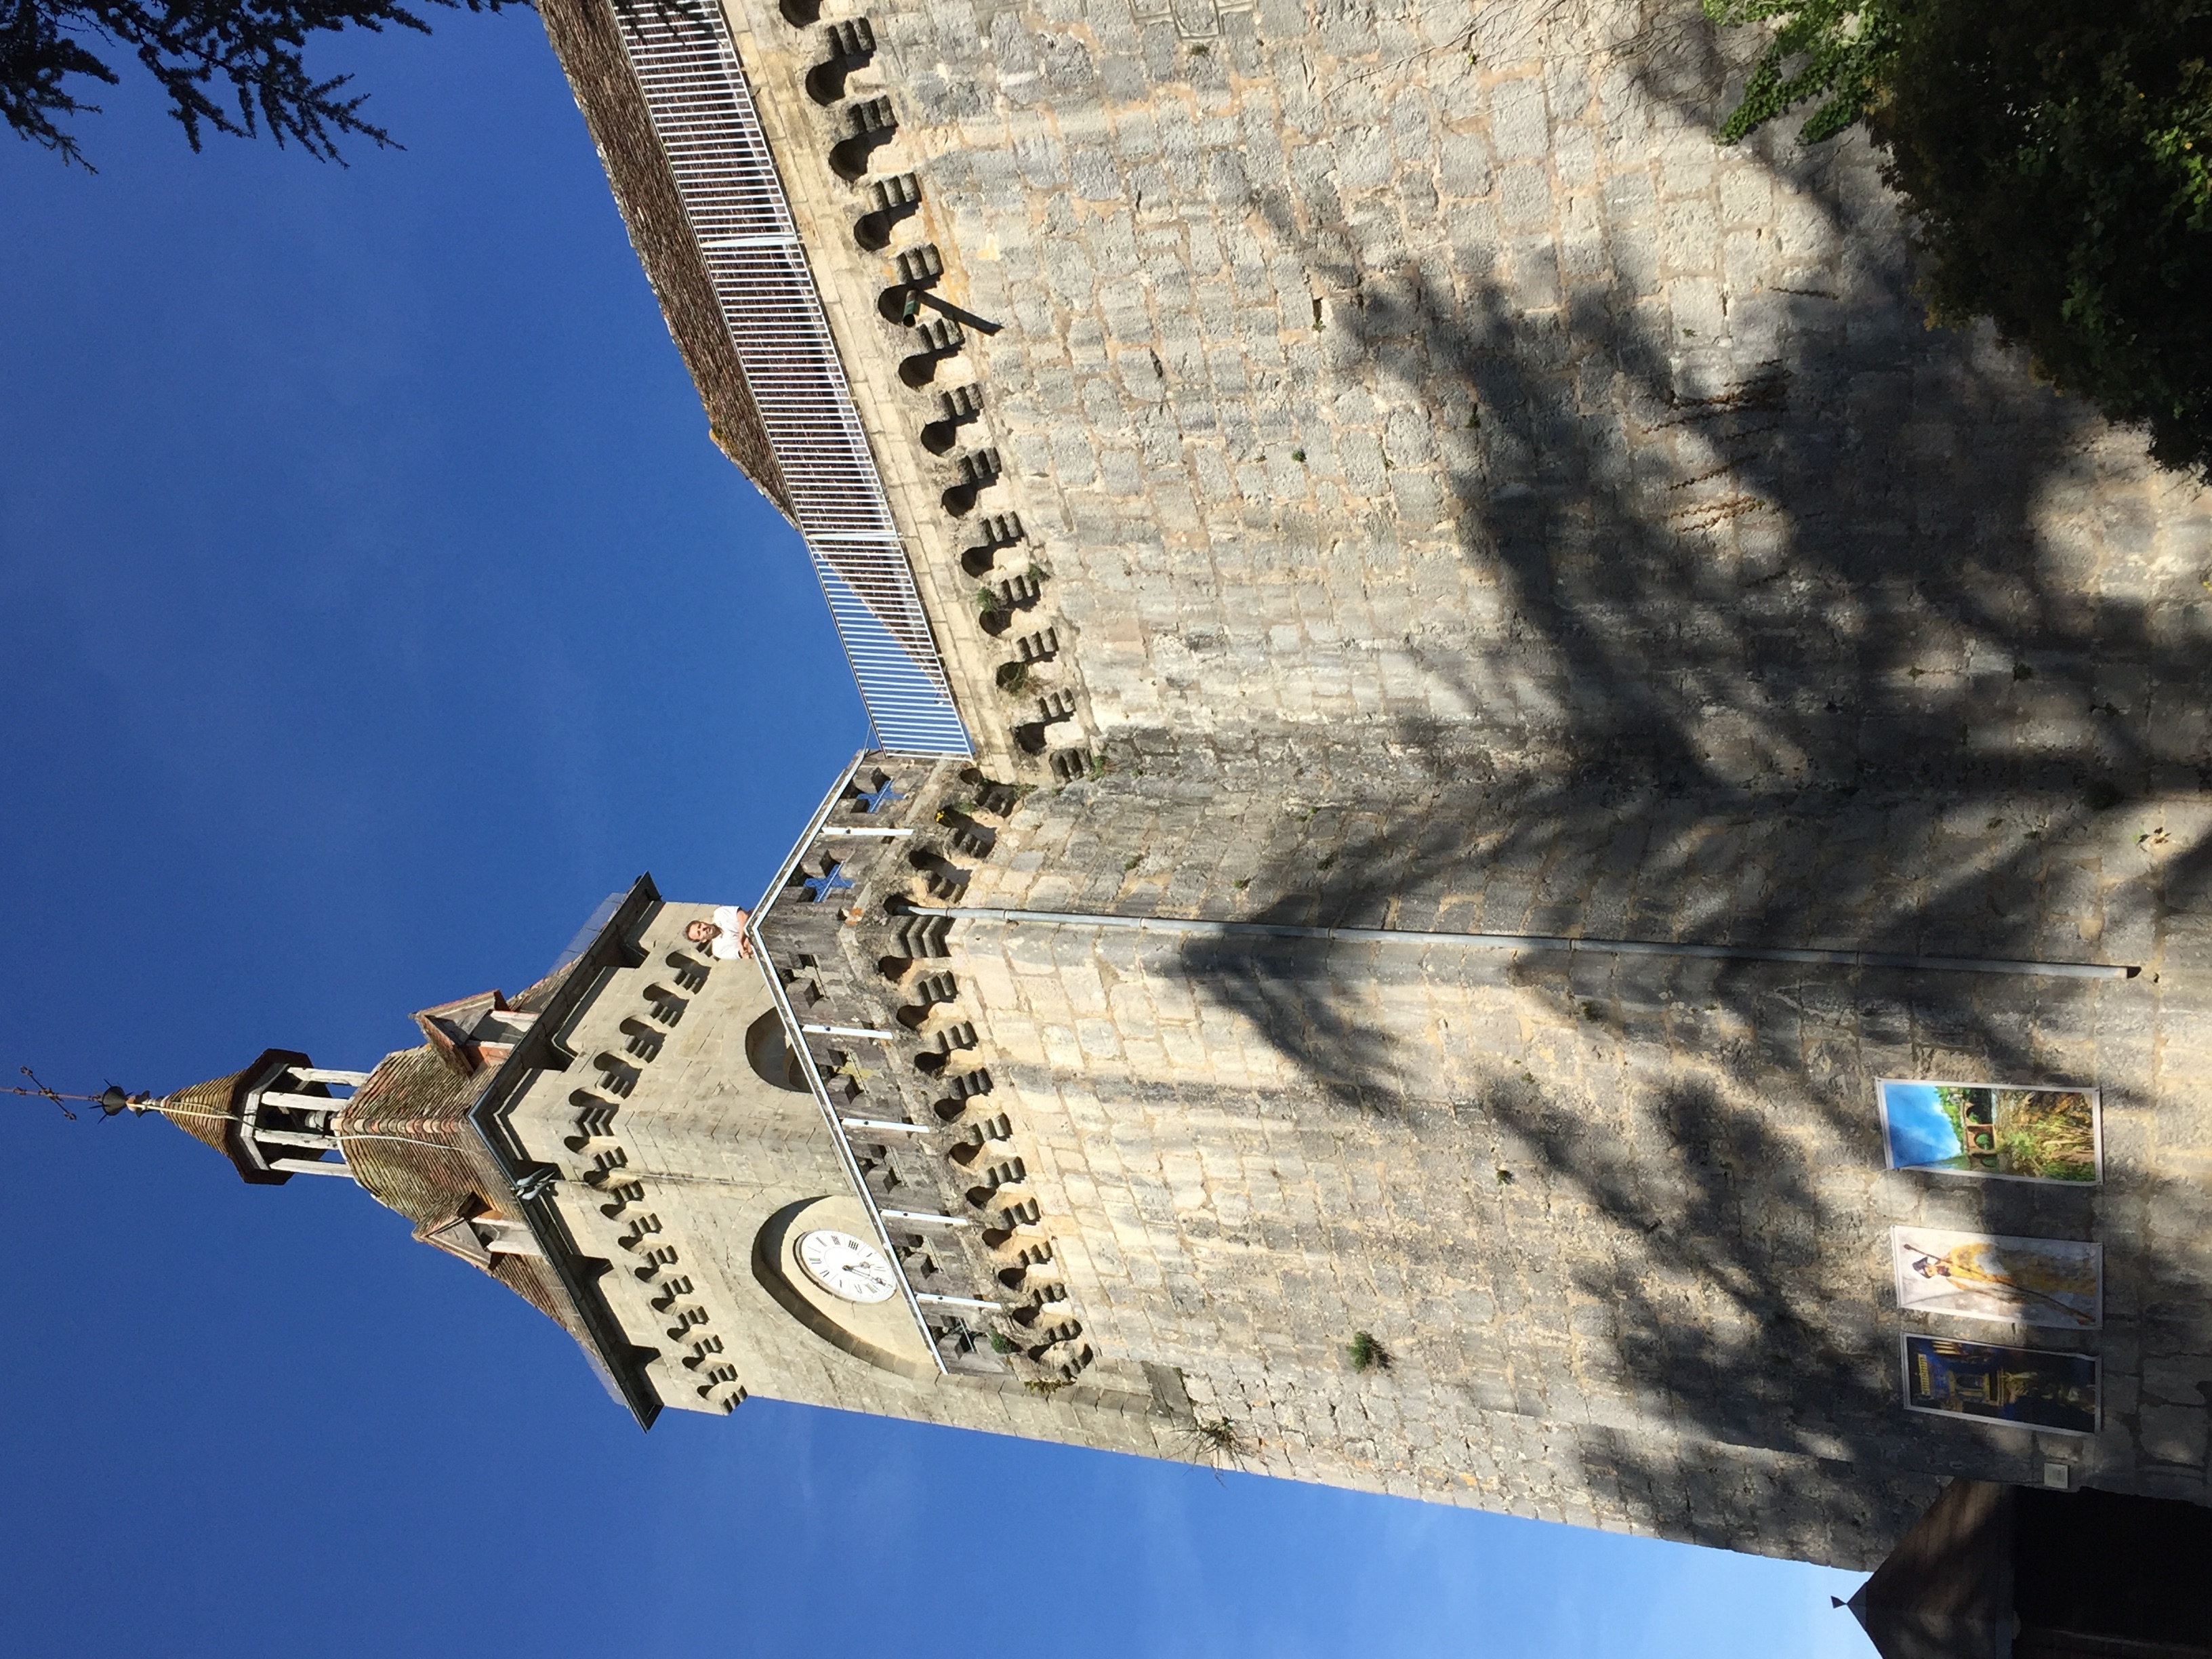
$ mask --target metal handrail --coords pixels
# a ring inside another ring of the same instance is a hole
[[[879,746],[933,755],[972,756],[973,749],[956,705],[775,164],[720,7],[710,0],[615,0],[619,32],[781,476]]]

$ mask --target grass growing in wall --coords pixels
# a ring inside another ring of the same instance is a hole
[[[1224,1417],[1212,1419],[1195,1418],[1183,1434],[1194,1459],[1212,1464],[1218,1468],[1226,1463],[1240,1466],[1257,1448],[1257,1442],[1244,1431]]]
[[[1346,1359],[1354,1371],[1361,1373],[1388,1370],[1392,1363],[1389,1352],[1371,1334],[1360,1330],[1355,1333],[1346,1346]]]

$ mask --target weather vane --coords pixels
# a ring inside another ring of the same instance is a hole
[[[85,1102],[99,1106],[104,1118],[112,1118],[127,1108],[144,1109],[152,1098],[149,1093],[128,1094],[118,1086],[110,1084],[99,1096],[56,1091],[41,1082],[27,1065],[18,1069],[30,1082],[31,1086],[12,1085],[0,1086],[0,1092],[41,1097],[52,1102],[70,1121],[77,1121],[78,1115],[64,1103],[72,1100]]]

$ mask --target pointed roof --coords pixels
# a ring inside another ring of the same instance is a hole
[[[1992,1482],[1954,1480],[1847,1605],[1884,1659],[2008,1659],[2014,1622],[2013,1583],[2014,1487]]]
[[[478,1218],[514,1222],[538,1232],[538,1224],[467,1118],[498,1067],[467,1069],[473,1044],[421,1044],[386,1056],[339,1113],[332,1127],[356,1181],[371,1196],[413,1224],[414,1237],[483,1271],[561,1325],[590,1352],[602,1334],[570,1293],[554,1255],[565,1249],[565,1241],[541,1243],[542,1256],[491,1252],[469,1224]]]
[[[599,983],[605,968],[640,965],[644,955],[630,943],[661,899],[649,875],[641,875],[628,890],[600,906],[550,975],[515,998],[515,1012],[533,1016],[505,1055],[489,1070],[465,1115],[470,1127],[501,1182],[501,1214],[523,1222],[544,1254],[541,1259],[499,1255],[497,1262],[531,1261],[542,1267],[568,1313],[562,1316],[616,1396],[629,1407],[641,1425],[649,1427],[662,1407],[644,1366],[653,1353],[632,1346],[599,1285],[597,1271],[581,1259],[545,1190],[557,1171],[531,1158],[508,1125],[508,1115],[525,1082],[541,1069],[562,1069],[569,1062],[556,1036]]]
[[[252,1184],[282,1184],[292,1178],[289,1173],[264,1169],[249,1154],[240,1133],[245,1103],[254,1090],[269,1085],[287,1066],[309,1065],[308,1055],[295,1051],[267,1049],[246,1069],[176,1091],[151,1107],[185,1132],[227,1157],[245,1180]]]
[[[642,1364],[651,1355],[634,1350],[543,1190],[553,1171],[526,1156],[507,1127],[506,1114],[523,1083],[538,1071],[568,1064],[556,1035],[599,980],[599,969],[631,958],[630,939],[660,899],[648,876],[602,905],[552,971],[512,1000],[495,990],[421,1012],[416,1017],[428,1042],[386,1056],[336,1115],[332,1128],[356,1180],[373,1198],[413,1222],[416,1238],[477,1266],[561,1324],[578,1342],[612,1392],[648,1427],[661,1407]],[[490,1249],[469,1224],[482,1219],[523,1229],[538,1254]]]
[[[349,1175],[375,1200],[412,1222],[416,1237],[485,1271],[569,1331],[609,1390],[649,1427],[661,1404],[644,1367],[655,1353],[632,1346],[597,1284],[596,1266],[581,1259],[546,1190],[562,1171],[529,1158],[507,1124],[507,1115],[528,1078],[571,1063],[556,1036],[611,967],[643,962],[631,941],[660,900],[649,876],[602,904],[550,973],[510,1002],[495,989],[417,1013],[425,1042],[386,1055],[346,1099],[329,1097],[320,1079],[301,1085],[315,1093],[308,1105],[329,1108],[327,1135],[343,1157],[325,1170]],[[306,1054],[270,1048],[243,1070],[180,1090],[140,1109],[160,1111],[191,1136],[223,1153],[247,1182],[281,1185],[291,1173],[263,1166],[244,1133],[257,1091],[276,1089],[289,1067],[312,1068]],[[296,1109],[296,1088],[287,1085],[281,1096]],[[319,1127],[308,1144],[327,1148]]]

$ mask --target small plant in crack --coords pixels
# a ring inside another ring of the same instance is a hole
[[[1354,1333],[1346,1347],[1346,1358],[1354,1372],[1364,1373],[1372,1370],[1388,1370],[1391,1364],[1391,1357],[1387,1350],[1370,1332],[1359,1331]]]
[[[1243,1460],[1256,1450],[1257,1443],[1247,1431],[1224,1417],[1209,1419],[1195,1416],[1183,1431],[1188,1452],[1194,1459],[1213,1464],[1217,1469],[1225,1463],[1242,1466]]]

